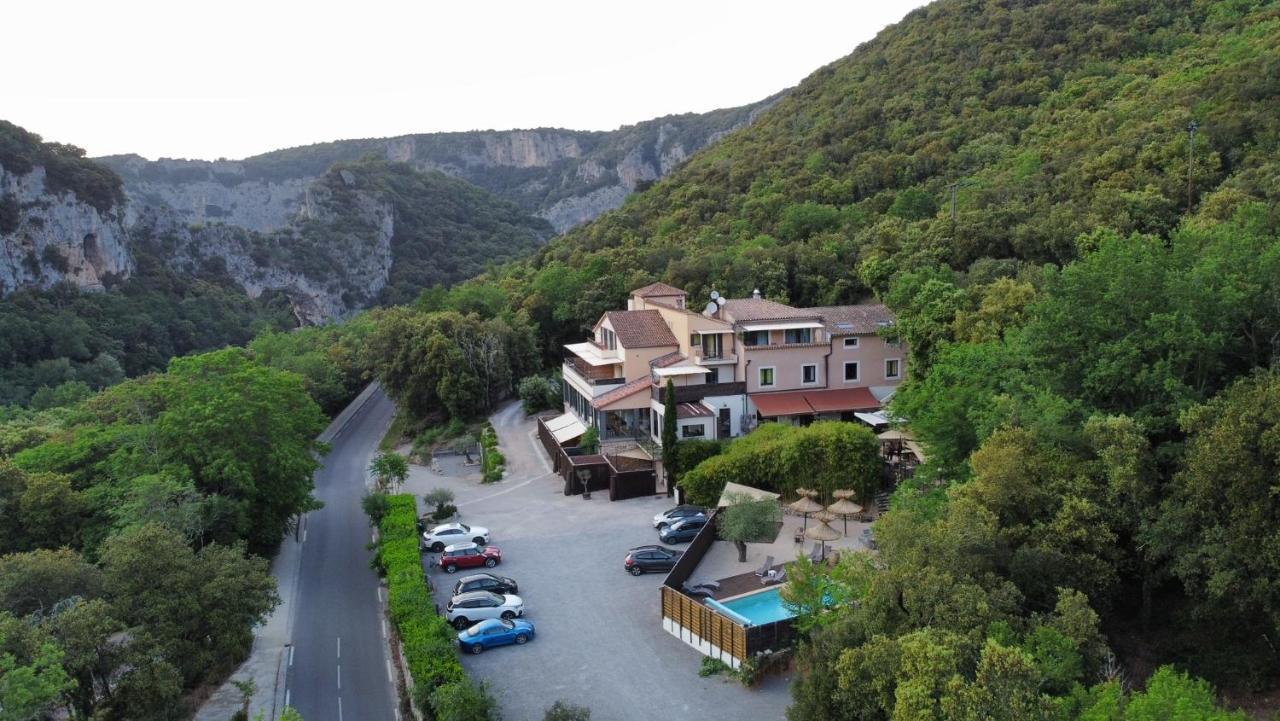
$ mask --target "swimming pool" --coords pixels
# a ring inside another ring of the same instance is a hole
[[[780,595],[781,586],[776,586],[768,589],[739,596],[724,601],[706,600],[707,604],[746,625],[762,625],[791,618],[796,615],[785,607]]]

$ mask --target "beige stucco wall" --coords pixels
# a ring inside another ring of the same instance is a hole
[[[908,369],[908,361],[905,345],[895,346],[874,334],[859,335],[859,348],[844,348],[844,337],[834,338],[831,360],[832,388],[862,386],[893,386],[899,384],[906,376]],[[846,361],[859,361],[859,379],[855,382],[844,382],[844,365]],[[898,358],[900,370],[899,378],[885,378],[885,359]]]
[[[619,352],[623,357],[623,369],[626,380],[630,382],[641,377],[648,377],[650,373],[650,362],[657,358],[677,350],[676,346],[669,346],[633,349],[626,349],[619,344]]]
[[[744,359],[738,362],[745,375],[748,392],[812,389],[826,387],[825,355],[830,349],[828,345],[795,347],[768,347],[744,348],[743,355]],[[759,386],[759,370],[763,367],[775,367],[775,385],[763,387]],[[813,384],[802,384],[802,366],[808,364],[817,364],[817,382]]]

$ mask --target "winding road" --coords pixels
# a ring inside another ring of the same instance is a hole
[[[398,718],[382,607],[386,596],[370,566],[371,530],[359,502],[365,490],[366,469],[394,414],[394,404],[379,390],[375,390],[350,417],[331,441],[331,450],[315,476],[315,495],[326,507],[308,515],[305,524],[291,629],[292,647],[287,655],[287,701],[308,721],[378,721]]]

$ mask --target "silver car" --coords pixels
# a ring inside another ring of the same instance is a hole
[[[446,618],[457,629],[462,630],[481,620],[492,619],[512,619],[524,615],[524,607],[522,599],[518,596],[510,594],[498,594],[486,591],[475,591],[461,594],[453,597],[446,606]]]

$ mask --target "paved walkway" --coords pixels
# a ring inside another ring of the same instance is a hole
[[[413,466],[405,490],[419,495],[436,486],[453,489],[463,521],[489,527],[493,543],[503,549],[504,561],[495,571],[516,578],[538,637],[527,646],[500,648],[462,660],[473,677],[488,682],[508,719],[540,719],[548,706],[560,699],[591,708],[593,721],[651,721],[655,719],[732,719],[736,721],[780,721],[790,700],[788,677],[772,677],[756,689],[747,689],[731,679],[698,677],[702,655],[662,630],[659,607],[662,573],[633,578],[623,571],[622,560],[629,547],[657,542],[650,518],[674,504],[663,495],[610,503],[606,494],[596,492],[591,500],[563,496],[561,479],[550,472],[550,464],[536,439],[534,423],[525,419],[518,404],[509,404],[492,418],[509,465],[506,479],[494,485],[440,474]],[[442,606],[456,578],[434,568],[428,573]]]

